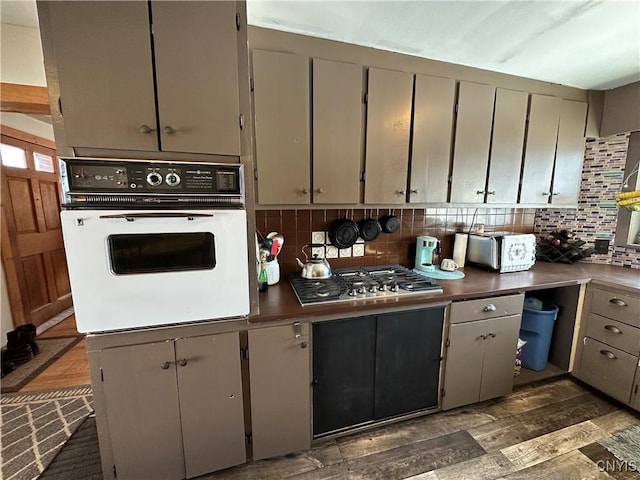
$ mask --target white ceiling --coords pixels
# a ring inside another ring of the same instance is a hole
[[[506,73],[586,89],[610,89],[640,80],[640,0],[567,0],[535,1],[515,0],[493,1],[381,1],[363,0],[339,1],[247,0],[248,22],[253,25],[356,44]],[[37,17],[34,0],[13,1],[1,0],[0,5],[1,22],[37,27]]]

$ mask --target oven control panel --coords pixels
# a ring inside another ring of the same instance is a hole
[[[66,177],[62,179],[69,193],[79,193],[120,194],[124,193],[139,194],[171,194],[226,195],[237,196],[242,195],[241,165],[235,164],[129,161],[73,158],[64,160]]]

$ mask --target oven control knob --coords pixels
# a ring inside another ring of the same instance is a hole
[[[384,292],[388,290],[388,286],[387,284],[383,284],[378,287],[378,289],[379,291]]]
[[[394,284],[390,286],[390,290],[393,292],[398,292],[399,290],[399,288],[397,284]]]
[[[357,294],[356,289],[352,288],[351,287],[348,291],[348,295],[351,296],[356,296]]]
[[[147,182],[152,186],[157,186],[161,184],[163,179],[161,175],[157,172],[152,172],[147,175]]]
[[[180,182],[181,180],[179,175],[175,173],[171,173],[167,174],[165,178],[166,182],[169,186],[176,186],[181,183]]]
[[[376,293],[377,291],[377,290],[376,286],[371,286],[371,288],[370,286],[368,290],[369,292],[370,293]]]
[[[362,286],[357,289],[357,293],[361,294],[365,294],[367,291],[366,287],[364,286]]]

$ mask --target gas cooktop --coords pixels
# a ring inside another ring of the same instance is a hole
[[[306,305],[329,302],[335,302],[361,300],[377,298],[405,296],[413,294],[436,293],[442,293],[442,287],[431,278],[420,275],[401,265],[386,265],[384,266],[334,269],[332,277],[323,280],[309,279],[303,278],[299,273],[294,273],[289,276],[290,282],[301,305]]]

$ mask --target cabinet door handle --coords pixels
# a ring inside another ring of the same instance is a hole
[[[496,191],[488,191],[487,194],[490,195],[495,195],[496,193]]]
[[[622,300],[617,298],[613,298],[609,300],[609,302],[618,306],[624,307],[628,306],[628,304]]]
[[[406,191],[404,190],[400,190],[396,191],[396,194],[399,195],[405,195],[406,193]]]
[[[477,195],[481,195],[485,194],[485,191],[483,190],[477,190],[476,193]]]
[[[496,336],[496,334],[492,332],[491,331],[488,335],[493,338],[497,337]]]
[[[546,196],[547,197],[551,195],[551,193],[549,192],[542,192],[542,196]]]
[[[161,363],[160,368],[164,370],[166,370],[170,368],[171,364],[173,364],[176,362],[172,361],[165,361]]]
[[[555,192],[551,195],[556,196],[560,195],[560,193],[559,192]]]
[[[600,354],[601,354],[605,356],[610,359],[617,359],[617,357],[611,351],[605,350],[600,350]]]
[[[299,190],[301,194],[304,194],[305,195],[309,193],[309,189],[307,188],[303,188]]]
[[[144,134],[148,134],[154,131],[154,129],[150,128],[148,125],[144,124],[142,125],[141,125],[139,129],[140,133]]]
[[[166,134],[171,135],[175,133],[176,132],[175,129],[168,125],[164,127],[163,128],[163,132]]]
[[[496,307],[494,304],[490,304],[486,306],[483,309],[484,312],[491,312],[496,311]]]
[[[326,191],[322,188],[319,188],[315,189],[315,192],[319,194],[325,193],[323,192]]]
[[[187,365],[188,363],[188,359],[183,359],[185,358],[177,360],[177,364],[180,366],[184,366],[183,367]]]
[[[418,194],[419,192],[419,190],[417,189],[411,189],[410,192],[412,194]]]
[[[605,329],[612,333],[617,334],[622,334],[622,331],[618,328],[612,325],[608,325],[603,328]]]
[[[486,340],[488,336],[485,334],[481,334],[480,337],[481,338],[484,340]]]

